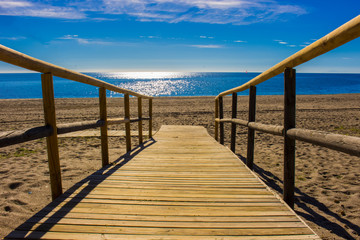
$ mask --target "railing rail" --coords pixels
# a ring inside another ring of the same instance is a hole
[[[62,184],[57,135],[61,134],[93,128],[100,128],[101,140],[102,166],[109,165],[108,142],[108,132],[107,134],[108,125],[124,123],[126,135],[126,148],[127,152],[131,151],[131,137],[130,124],[138,121],[139,140],[139,144],[143,144],[143,137],[142,122],[145,120],[149,121],[149,138],[152,138],[152,97],[141,94],[136,92],[121,88],[95,78],[42,61],[21,53],[0,44],[0,60],[23,68],[42,73],[41,78],[42,86],[45,126],[42,126],[14,132],[4,136],[0,136],[0,147],[3,147],[46,137],[47,141],[48,161],[49,165],[51,192],[53,200],[62,194]],[[100,115],[98,120],[61,124],[57,125],[56,118],[53,81],[53,76],[64,78],[70,80],[79,82],[97,87],[99,87],[99,111]],[[107,118],[107,109],[106,90],[124,94],[124,118],[110,119]],[[137,97],[138,103],[138,118],[134,119],[130,119],[130,95]],[[142,99],[148,99],[149,109],[149,116],[145,118],[142,114],[143,103]]]
[[[359,15],[332,32],[296,53],[244,84],[238,87],[220,93],[215,99],[215,139],[224,145],[224,123],[232,123],[231,140],[231,150],[235,153],[236,130],[235,125],[241,125],[248,128],[247,158],[246,163],[249,168],[253,170],[254,148],[254,134],[255,130],[285,137],[284,138],[284,186],[283,197],[290,207],[294,208],[295,170],[295,141],[298,140],[325,147],[360,157],[360,138],[311,130],[296,128],[296,74],[293,68],[334,49],[354,39],[360,37],[360,15]],[[256,96],[256,85],[284,72],[284,126],[263,124],[255,122]],[[249,117],[248,121],[237,119],[236,116],[237,107],[236,105],[237,97],[236,93],[242,91],[250,89],[249,98]],[[232,118],[224,118],[223,109],[223,97],[232,93],[233,100],[232,103]]]
[[[360,35],[360,15],[350,21],[341,26],[327,35],[282,61],[266,71],[242,85],[229,90],[223,92],[219,94],[216,98],[217,98],[231,94],[235,92],[240,92],[248,89],[252,86],[257,85],[278,75],[284,72],[285,68],[293,68],[306,62],[321,55],[334,49],[346,43],[359,37]]]

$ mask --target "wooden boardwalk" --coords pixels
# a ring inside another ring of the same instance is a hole
[[[96,172],[74,186],[7,236],[6,239],[36,238],[47,239],[129,239],[135,240],[152,239],[180,240],[199,239],[227,240],[238,239],[319,239],[317,235],[289,208],[275,195],[228,149],[211,138],[203,127],[189,126],[163,126],[157,134],[141,148],[137,148],[129,155],[123,157],[110,166]]]

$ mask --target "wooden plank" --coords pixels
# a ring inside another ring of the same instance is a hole
[[[125,235],[129,234],[148,235],[179,235],[212,236],[216,235],[217,236],[261,236],[268,235],[273,236],[280,235],[286,233],[289,235],[296,234],[307,234],[311,233],[308,228],[303,227],[303,228],[298,227],[292,228],[230,228],[224,229],[220,228],[215,230],[212,228],[171,228],[161,227],[161,224],[157,227],[126,227],[104,226],[93,226],[77,225],[55,224],[57,225],[49,224],[35,224],[34,226],[30,225],[31,229],[29,230],[45,231],[49,231],[50,226],[52,232],[63,232],[86,233],[96,233],[121,234]],[[23,228],[27,229],[26,224]],[[22,227],[18,230],[24,230]]]
[[[104,214],[82,213],[67,213],[66,218],[84,219],[103,220],[133,221],[154,221],[163,222],[168,221],[175,222],[206,222],[210,223],[215,222],[220,223],[243,222],[250,222],[254,223],[259,222],[298,222],[299,220],[296,216],[292,215],[286,216],[247,216],[187,216],[174,216],[152,215],[136,215],[132,214],[128,215],[119,213]],[[33,218],[28,222],[34,222],[38,219],[40,220],[44,218],[51,219],[64,219],[51,213],[45,214],[40,214],[35,215],[37,216]]]
[[[298,217],[253,174],[245,166],[230,150],[226,150],[207,134],[204,128],[180,126],[165,126],[154,137],[155,143],[143,149],[140,154],[126,155],[124,159],[105,169],[100,170],[78,183],[14,231],[6,238],[91,239],[214,239],[319,239]],[[194,143],[194,135],[201,136],[202,141],[207,137],[208,143],[202,151],[200,146],[194,147],[184,139],[191,138]],[[205,153],[211,149],[218,149],[219,145],[218,157],[212,158],[215,153]]]
[[[53,130],[53,134],[47,138],[47,147],[49,170],[50,178],[51,194],[53,200],[62,194],[62,184],[60,166],[57,133],[56,117],[55,108],[54,91],[52,74],[47,73],[41,75],[42,88],[43,98],[43,105],[44,111],[45,125],[50,126]]]
[[[90,234],[84,233],[49,232],[35,231],[25,232],[27,231],[18,231],[10,234],[11,238],[6,239],[24,239],[22,238],[31,239],[78,239],[101,240],[105,239],[110,240],[147,240],[151,239],[174,240],[203,240],[205,236],[194,236],[186,235],[188,236],[180,235],[176,236],[162,235],[133,235],[127,234],[127,235],[95,233]],[[311,235],[288,235],[284,236],[266,236],[266,239],[271,240],[284,240],[282,239],[291,240],[317,239],[320,238]],[[221,240],[241,240],[245,239],[248,240],[250,236],[221,236]],[[219,236],[206,236],[206,239],[211,240],[219,240]],[[256,240],[263,240],[265,236],[251,236],[251,239]]]

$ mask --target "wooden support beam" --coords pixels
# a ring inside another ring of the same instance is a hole
[[[138,131],[139,145],[143,143],[143,133],[142,122],[143,124],[142,119],[142,98],[140,97],[136,98],[138,99],[138,118],[140,119],[138,123]]]
[[[223,119],[224,115],[223,117],[223,97],[219,97],[219,118],[220,120]],[[220,144],[224,144],[224,123],[220,121],[219,126],[220,124]]]
[[[53,200],[62,194],[62,184],[60,166],[58,145],[57,132],[56,120],[55,105],[53,83],[53,78],[51,73],[46,73],[41,75],[42,87],[44,112],[45,124],[53,129],[53,134],[47,138],[47,145],[48,159],[50,178],[51,192]]]
[[[101,120],[93,120],[91,121],[87,121],[70,123],[62,124],[57,125],[57,131],[58,135],[63,134],[79,131],[81,131],[89,129],[101,127],[105,125],[105,121]]]
[[[30,141],[50,136],[53,134],[53,130],[49,125],[47,126],[42,126],[24,130],[10,131],[0,137],[0,148],[21,143]]]
[[[219,141],[219,132],[218,134],[219,128],[219,123],[220,122],[216,121],[219,117],[219,99],[215,99],[215,119],[214,132],[214,136],[216,141]]]
[[[152,130],[153,118],[152,114],[153,115],[152,99],[149,99],[149,137],[151,140],[152,136]]]
[[[306,142],[331,149],[343,152],[352,155],[360,157],[360,137],[349,136],[331,133],[324,132],[320,131],[303,129],[296,128],[292,128],[286,132],[287,136],[293,139],[302,141]]]
[[[294,208],[294,201],[295,179],[295,140],[291,138],[285,134],[284,139],[284,188],[283,197],[285,202],[292,208]],[[295,128],[296,122],[296,74],[295,69],[290,68],[286,68],[284,74],[284,112],[284,129],[285,133],[290,129]]]
[[[99,98],[100,116],[100,120],[104,122],[104,124],[101,128],[100,130],[101,136],[101,143],[102,161],[102,165],[103,167],[109,164],[109,160],[108,141],[108,133],[107,114],[107,107],[106,90],[104,87],[100,87],[102,88],[99,88]]]
[[[248,130],[248,135],[247,154],[247,158],[246,163],[248,167],[252,170],[253,170],[254,155],[255,132],[255,130],[249,127]],[[249,123],[254,122],[255,122],[256,110],[256,89],[255,85],[250,87],[249,100],[249,115],[248,117]]]
[[[126,146],[127,152],[131,151],[131,138],[130,125],[130,121],[126,122],[125,124],[126,140]],[[130,101],[129,94],[124,94],[124,105],[125,119],[129,119],[130,120]]]
[[[284,128],[283,126],[275,125],[265,124],[254,122],[249,122],[248,125],[249,128],[256,130],[261,132],[268,133],[279,136],[284,136]]]
[[[235,153],[236,139],[236,125],[237,124],[233,123],[231,125],[231,151]],[[237,93],[233,93],[232,96],[232,119],[235,119],[237,116]]]

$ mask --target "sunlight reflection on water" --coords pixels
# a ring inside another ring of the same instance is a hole
[[[118,73],[108,73],[104,74],[104,77],[115,80],[122,80],[114,84],[117,85],[116,86],[138,92],[145,95],[154,96],[170,96],[181,95],[185,92],[190,90],[193,88],[192,84],[192,80],[201,74],[197,73],[171,72],[120,72]],[[120,95],[119,94],[112,92],[111,95],[113,97]]]

